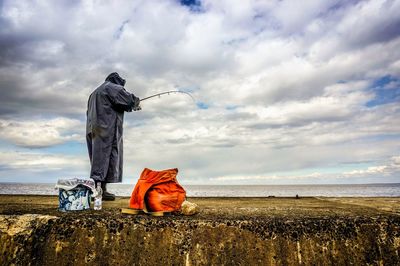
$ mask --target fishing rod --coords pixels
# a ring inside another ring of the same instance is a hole
[[[193,96],[188,92],[179,90],[170,90],[172,91],[168,91],[159,93],[140,99],[140,103],[141,102],[148,99],[155,97],[160,97],[162,95],[168,94],[168,95],[172,93],[180,93],[185,94],[191,97],[194,102],[195,102],[195,100]]]

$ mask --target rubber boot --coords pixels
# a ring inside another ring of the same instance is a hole
[[[101,187],[103,192],[102,197],[103,200],[108,201],[114,201],[115,199],[115,194],[109,193],[106,188],[107,183],[105,182],[101,182]]]

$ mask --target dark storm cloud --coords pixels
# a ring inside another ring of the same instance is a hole
[[[86,99],[81,99],[77,96],[73,96],[65,97],[66,91],[62,89],[46,90],[45,89],[52,86],[52,82],[43,81],[43,83],[34,80],[34,76],[30,79],[25,77],[31,72],[27,71],[17,70],[10,72],[10,68],[8,70],[0,73],[0,87],[1,91],[0,106],[0,117],[12,115],[19,116],[23,115],[28,116],[42,115],[47,114],[48,116],[65,115],[74,115],[82,112],[85,105]],[[26,89],[28,88],[32,88],[33,83],[39,83],[34,85],[33,89]]]
[[[386,18],[378,19],[374,18],[375,20],[368,24],[363,26],[360,25],[365,22],[360,21],[354,24],[353,30],[347,32],[346,40],[349,46],[354,48],[359,47],[365,47],[377,43],[383,43],[391,41],[399,37],[400,35],[400,16],[397,14],[392,14],[388,13]],[[365,19],[369,19],[367,16]]]
[[[42,36],[37,35],[33,32],[27,33],[22,35],[13,33],[5,30],[11,25],[5,21],[0,21],[0,28],[3,28],[0,31],[0,67],[8,67],[20,63],[29,62],[29,56],[31,51],[29,51],[29,45],[34,42],[41,40]]]

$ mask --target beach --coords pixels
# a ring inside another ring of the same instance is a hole
[[[272,197],[262,198],[189,198],[188,200],[199,205],[201,212],[193,216],[174,215],[163,217],[154,217],[142,214],[134,216],[121,214],[120,209],[128,207],[129,197],[119,197],[113,202],[105,202],[101,211],[93,210],[63,213],[58,211],[58,198],[54,196],[0,195],[0,247],[2,264],[61,265],[67,264],[74,265],[163,265],[167,264],[186,265],[244,265],[332,265],[354,264],[359,265],[395,265],[399,263],[400,245],[400,198],[323,198],[309,197],[296,199]]]

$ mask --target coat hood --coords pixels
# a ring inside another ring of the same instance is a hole
[[[105,80],[106,81],[108,81],[118,85],[124,86],[126,82],[126,80],[119,76],[120,75],[116,72],[112,72],[114,73],[109,74]]]

